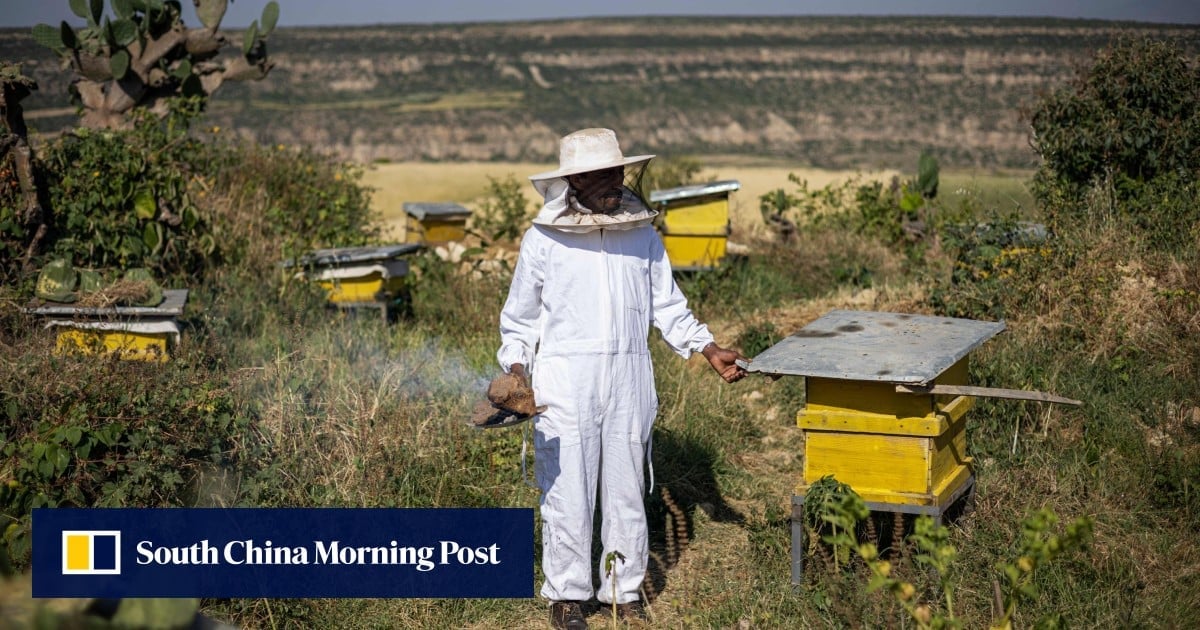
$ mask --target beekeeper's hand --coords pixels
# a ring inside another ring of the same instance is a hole
[[[749,361],[738,352],[723,348],[712,341],[701,352],[713,368],[727,383],[732,383],[742,379],[746,376],[746,371],[735,362],[740,361]]]

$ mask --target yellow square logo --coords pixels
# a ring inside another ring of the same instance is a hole
[[[105,531],[62,531],[62,574],[67,575],[111,575],[120,574],[120,531],[109,530]]]

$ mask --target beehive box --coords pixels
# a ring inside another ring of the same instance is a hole
[[[663,214],[659,226],[667,253],[674,269],[684,270],[708,269],[718,265],[726,256],[730,225],[729,195],[740,188],[740,183],[734,179],[652,191],[650,195],[650,203]]]
[[[317,250],[294,261],[284,262],[285,267],[298,267],[303,275],[323,288],[331,305],[343,308],[356,308],[361,307],[380,308],[386,320],[390,310],[405,294],[405,284],[410,265],[404,257],[422,249],[420,244],[407,243],[382,246],[335,248]]]
[[[407,241],[411,243],[422,243],[428,245],[441,245],[449,242],[462,240],[466,234],[466,223],[472,212],[461,205],[453,203],[407,202],[402,205],[407,217]]]
[[[169,360],[181,341],[178,320],[187,301],[188,290],[163,290],[163,302],[154,307],[120,306],[97,308],[80,307],[70,304],[48,304],[25,310],[44,319],[46,327],[57,332],[56,352],[63,354],[76,354],[102,356],[115,356],[121,359],[161,362]]]
[[[852,487],[872,510],[931,515],[940,520],[944,511],[975,485],[971,459],[967,454],[965,415],[975,400],[970,396],[903,392],[899,389],[922,389],[935,385],[966,385],[970,352],[1004,329],[1004,324],[963,319],[904,314],[837,310],[828,313],[762,353],[744,367],[753,372],[806,377],[806,405],[797,414],[796,421],[804,436],[804,473],[793,491],[793,582],[798,584],[802,567],[803,503],[810,486],[828,475]]]

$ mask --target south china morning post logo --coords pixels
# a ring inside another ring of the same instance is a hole
[[[305,509],[268,508],[55,509],[39,508],[33,512],[33,596],[38,597],[298,597],[528,598],[533,596],[533,514],[530,508],[465,509],[453,508],[343,508]]]
[[[92,531],[67,530],[61,532],[62,558],[62,575],[119,575],[121,571],[121,558],[120,554],[121,532],[112,530]]]
[[[408,566],[419,572],[429,572],[440,566],[501,565],[500,545],[496,543],[481,547],[468,547],[451,540],[439,540],[436,545],[420,546],[402,545],[395,540],[372,546],[355,546],[345,544],[338,540],[327,541],[315,540],[309,545],[296,545],[278,544],[272,541],[234,540],[217,545],[206,539],[187,546],[157,546],[150,540],[139,541],[136,546],[136,564],[142,565],[180,566],[191,565],[329,565],[358,566],[377,565]]]

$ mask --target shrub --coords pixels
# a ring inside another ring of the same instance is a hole
[[[1164,178],[1172,178],[1178,190],[1200,172],[1200,67],[1173,42],[1126,38],[1100,52],[1070,84],[1043,96],[1027,113],[1033,128],[1032,145],[1043,161],[1034,179],[1034,193],[1055,222],[1083,219],[1101,210],[1088,196],[1098,186],[1114,211],[1134,216],[1142,227],[1168,239],[1177,226],[1176,217],[1163,216],[1154,205],[1128,202],[1145,197],[1144,184]],[[1193,203],[1188,217],[1194,222],[1198,214]]]
[[[45,151],[43,181],[47,182],[51,213],[48,251],[52,256],[70,258],[78,266],[101,268],[149,267],[166,276],[200,273],[217,246],[208,223],[195,202],[195,160],[206,151],[203,144],[187,136],[188,122],[198,113],[198,101],[177,101],[170,116],[161,121],[148,115],[141,116],[130,131],[97,131],[83,128],[62,137]]]

